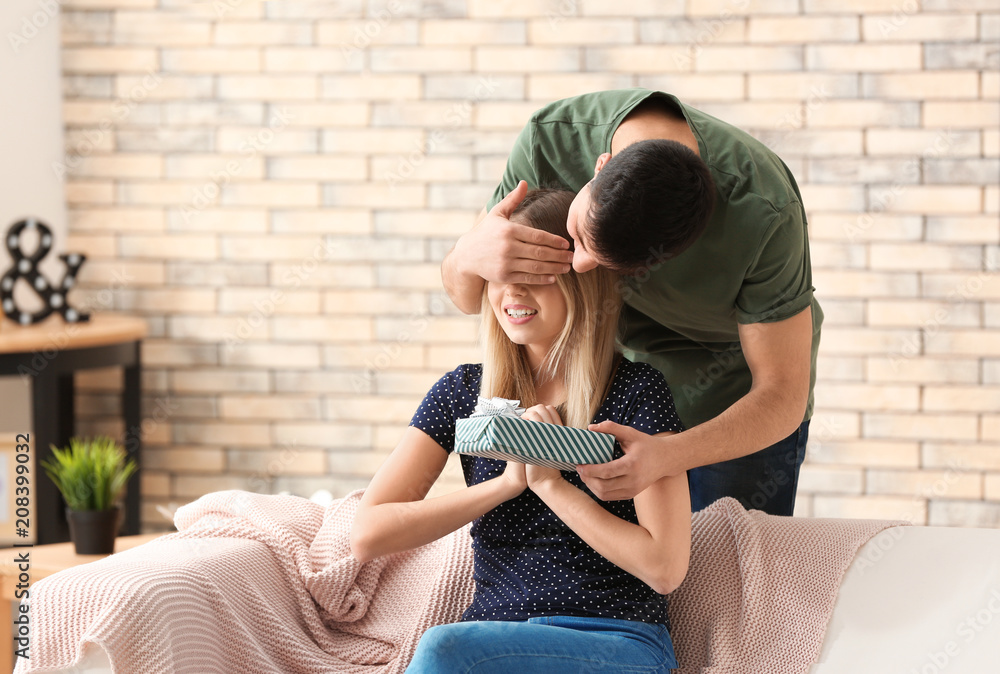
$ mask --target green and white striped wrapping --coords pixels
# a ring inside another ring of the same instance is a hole
[[[612,461],[615,439],[613,435],[576,428],[521,419],[513,416],[478,416],[457,420],[456,425],[455,451],[459,453],[496,459],[509,460],[566,470],[574,470],[577,464],[592,464]]]

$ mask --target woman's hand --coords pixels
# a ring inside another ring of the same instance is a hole
[[[555,406],[539,404],[529,408],[519,417],[526,420],[563,425]]]
[[[528,464],[526,468],[527,483],[529,488],[536,492],[550,484],[563,479],[558,469]],[[555,406],[538,404],[528,409],[521,415],[521,419],[559,425],[563,425]]]
[[[529,464],[526,467],[526,476],[528,488],[537,493],[540,490],[563,479],[559,469]]]
[[[499,478],[505,481],[510,490],[510,494],[509,498],[513,498],[521,494],[528,486],[526,475],[526,468],[525,464],[509,460],[503,474]]]

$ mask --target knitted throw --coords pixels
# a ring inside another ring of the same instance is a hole
[[[82,655],[83,641],[98,644],[106,650],[115,672],[150,674],[224,672],[245,674],[324,673],[334,672],[375,674],[403,672],[422,633],[433,625],[457,621],[472,599],[472,557],[467,527],[417,549],[360,563],[350,554],[349,533],[361,492],[354,492],[325,508],[304,498],[233,490],[208,494],[176,510],[175,523],[179,531],[107,558],[60,572],[30,586],[32,628],[30,661],[19,659],[17,673],[73,665]]]
[[[909,521],[835,518],[798,518],[769,515],[757,510],[746,511],[737,500],[726,496],[693,515],[691,555],[688,576],[669,598],[669,615],[680,674],[806,674],[820,656],[826,630],[844,574],[852,562],[858,549],[879,532],[892,526],[909,525]]]
[[[74,665],[87,641],[105,648],[115,672],[151,674],[221,672],[274,674],[335,672],[376,674],[403,672],[423,632],[434,625],[457,621],[472,598],[472,555],[467,527],[415,550],[360,563],[349,553],[349,531],[361,492],[357,490],[326,508],[300,497],[260,495],[240,490],[211,493],[178,509],[174,519],[179,531],[99,561],[63,571],[31,585],[31,660],[19,659],[15,674]],[[724,498],[692,516],[691,566],[684,582],[669,598],[672,634],[681,674],[805,674],[818,657],[843,574],[862,545],[881,530],[909,521],[777,517],[743,509],[735,499]]]

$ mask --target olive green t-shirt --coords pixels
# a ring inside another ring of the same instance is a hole
[[[651,96],[665,97],[683,114],[697,140],[700,155],[710,169],[717,191],[714,213],[702,237],[685,252],[633,277],[625,277],[625,304],[621,342],[629,359],[648,362],[662,371],[673,392],[678,413],[688,428],[717,416],[749,391],[753,380],[741,348],[737,325],[781,321],[811,306],[813,329],[811,377],[805,420],[812,416],[817,354],[823,315],[813,293],[805,214],[797,183],[782,160],[754,137],[714,117],[687,106],[668,93],[638,88],[592,93],[557,101],[538,110],[517,138],[501,181],[488,203],[489,210],[523,179],[532,187],[560,185],[577,193],[593,176],[597,156],[611,150],[612,136],[624,117],[640,103]]]

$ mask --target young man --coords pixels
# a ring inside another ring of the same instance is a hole
[[[442,265],[444,286],[461,311],[478,313],[484,281],[550,283],[558,273],[587,271],[599,264],[622,273],[626,305],[620,338],[628,358],[651,363],[665,374],[686,432],[659,439],[607,422],[592,429],[615,434],[627,455],[608,464],[579,467],[579,473],[593,492],[606,501],[630,498],[660,477],[688,472],[693,511],[727,495],[738,499],[745,507],[791,516],[812,412],[816,357],[823,314],[813,295],[805,214],[796,182],[785,164],[761,143],[736,128],[684,104],[672,95],[641,88],[592,93],[558,101],[537,111],[517,139],[501,181],[475,227],[459,240]],[[530,187],[555,184],[579,191],[566,224],[574,240],[573,251],[566,250],[561,239],[510,222],[507,217]]]

